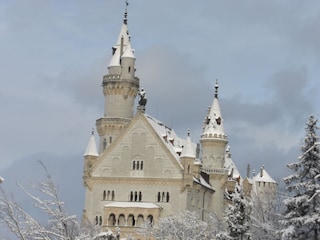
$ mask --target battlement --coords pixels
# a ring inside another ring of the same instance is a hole
[[[124,80],[122,79],[121,78],[121,74],[108,74],[103,76],[103,80],[102,85],[104,85],[109,82],[117,82],[121,80]],[[139,83],[139,79],[138,77],[134,77],[134,81],[138,83]]]
[[[216,139],[227,140],[227,136],[224,134],[219,133],[221,134],[213,134],[209,133],[211,134],[202,134],[201,137],[203,139]]]
[[[223,168],[219,169],[217,168],[203,168],[202,171],[208,174],[215,174],[222,175],[226,175],[228,174],[228,170]]]

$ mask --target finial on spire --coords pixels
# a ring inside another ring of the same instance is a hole
[[[218,83],[218,79],[216,79],[215,88],[215,98],[218,98],[218,90],[219,86]]]
[[[127,24],[127,19],[128,21],[127,16],[127,10],[128,4],[129,6],[128,0],[125,0],[126,8],[125,6],[124,20],[124,24]]]

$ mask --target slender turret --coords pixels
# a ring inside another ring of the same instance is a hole
[[[99,153],[103,152],[121,132],[133,116],[134,108],[134,101],[139,89],[139,78],[135,76],[135,59],[134,52],[131,46],[131,40],[128,29],[127,8],[127,1],[123,21],[119,35],[116,43],[112,48],[112,56],[108,66],[108,74],[103,77],[102,87],[105,98],[104,117],[97,120],[97,128],[100,138]]]
[[[200,141],[202,149],[202,160],[203,166],[202,171],[208,174],[210,183],[215,189],[216,191],[213,197],[212,205],[213,209],[218,215],[222,216],[223,210],[224,194],[228,177],[228,170],[224,168],[225,162],[225,154],[226,146],[228,142],[227,137],[224,131],[223,124],[223,120],[220,109],[218,98],[218,81],[216,81],[215,88],[215,92],[213,102],[210,108],[204,122],[204,126]]]
[[[202,152],[203,168],[209,172],[215,169],[222,169],[224,165],[225,152],[226,146],[228,142],[227,137],[224,131],[223,122],[218,99],[218,82],[216,82],[215,87],[215,92],[213,102],[209,109],[208,114],[205,119],[204,124],[203,132],[201,136]]]

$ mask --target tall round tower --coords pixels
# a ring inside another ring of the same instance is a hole
[[[139,89],[139,78],[135,76],[135,58],[133,50],[131,46],[130,37],[128,27],[127,10],[126,8],[123,22],[117,42],[112,48],[112,56],[108,68],[108,74],[103,77],[102,88],[103,86],[103,93],[105,97],[104,112],[104,116],[96,121],[96,125],[100,138],[99,153],[102,153],[106,148],[121,132],[132,118],[134,109],[134,101]]]
[[[216,82],[215,87],[215,93],[212,105],[208,110],[208,113],[204,121],[203,133],[202,133],[200,141],[202,150],[202,171],[208,174],[210,183],[215,189],[215,191],[211,205],[213,209],[218,215],[222,215],[223,211],[223,206],[224,194],[228,176],[228,171],[224,168],[225,160],[225,152],[228,141],[227,137],[224,131],[223,125],[223,121],[220,109],[218,98],[218,82]]]

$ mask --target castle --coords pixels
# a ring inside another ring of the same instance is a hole
[[[83,213],[83,217],[93,223],[112,230],[119,226],[122,234],[136,234],[136,228],[147,221],[155,225],[158,219],[187,210],[196,212],[204,222],[208,219],[208,214],[213,212],[219,217],[223,216],[224,210],[229,203],[227,195],[234,191],[237,184],[243,185],[244,192],[248,195],[253,191],[259,194],[266,191],[273,191],[277,188],[277,184],[269,175],[263,167],[254,178],[247,177],[243,179],[231,157],[230,149],[228,145],[228,138],[224,130],[224,124],[219,104],[218,85],[216,81],[212,104],[205,117],[202,133],[198,144],[191,142],[190,131],[182,138],[177,135],[174,130],[148,114],[146,108],[147,101],[144,90],[140,88],[140,79],[136,76],[135,62],[136,58],[132,49],[128,26],[127,11],[126,9],[118,40],[112,48],[112,55],[108,68],[108,73],[103,77],[102,86],[105,99],[104,110],[104,116],[96,120],[96,126],[99,137],[99,143],[97,148],[93,131],[84,155],[84,164],[83,183],[85,187],[85,205]],[[139,105],[134,107],[135,97],[139,97]],[[200,123],[204,116],[199,116]]]

